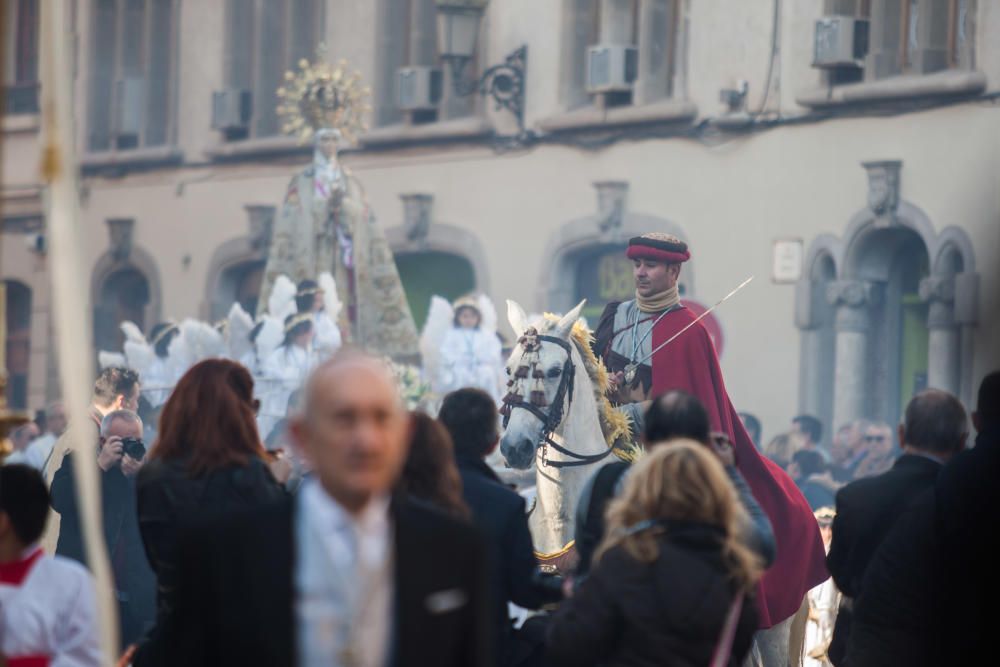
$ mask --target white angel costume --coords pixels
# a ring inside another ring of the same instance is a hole
[[[484,295],[475,300],[463,299],[456,302],[454,307],[441,297],[432,297],[430,312],[421,340],[422,351],[425,364],[425,372],[434,392],[440,396],[461,388],[472,387],[484,390],[499,402],[503,385],[503,365],[501,344],[496,332],[496,311],[488,297]],[[455,312],[464,307],[473,308],[479,315],[479,325],[475,328],[464,328],[454,324]]]
[[[320,360],[324,360],[333,354],[342,344],[340,329],[336,323],[343,308],[338,296],[336,283],[330,272],[323,272],[318,278],[318,291],[322,292],[324,305],[322,309],[312,313],[314,334],[312,348]],[[310,293],[299,293],[295,285],[288,276],[279,275],[275,280],[268,302],[267,316],[283,323],[287,317],[297,313],[296,298]],[[262,362],[266,357],[261,357]]]
[[[267,392],[262,392],[261,407],[258,417],[258,427],[262,441],[267,438],[277,423],[287,415],[288,402],[293,392],[301,388],[312,371],[319,364],[319,358],[312,349],[291,344],[280,346],[265,359],[262,365],[262,374],[267,383]]]
[[[171,324],[160,332],[153,340],[148,342],[138,327],[132,322],[123,322],[120,327],[126,337],[123,354],[100,351],[99,356],[100,367],[125,366],[138,372],[143,394],[155,409],[165,403],[177,382],[193,365],[205,359],[227,356],[227,347],[223,334],[210,324],[192,319],[186,319],[179,325]],[[174,331],[178,333],[169,344],[166,358],[156,354],[156,345],[162,338]]]

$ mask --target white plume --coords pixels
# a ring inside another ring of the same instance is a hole
[[[436,295],[431,298],[428,315],[420,341],[420,349],[422,356],[425,379],[429,380],[436,377],[439,364],[440,347],[445,335],[453,324],[454,316],[454,311],[451,304],[445,299]]]
[[[227,316],[228,324],[228,345],[230,359],[241,360],[249,353],[253,351],[253,345],[249,339],[254,323],[253,319],[242,307],[239,303],[234,303]]]
[[[325,271],[319,275],[318,282],[319,287],[323,290],[324,296],[324,306],[327,313],[331,320],[336,324],[343,306],[339,298],[336,282],[331,273]]]
[[[153,349],[140,334],[139,340],[127,339],[124,344],[124,356],[127,362],[128,367],[138,372],[141,378],[147,376],[152,365],[156,357]]]
[[[295,299],[297,288],[288,276],[281,274],[275,280],[271,294],[268,300],[268,314],[283,323],[287,317],[296,313],[297,309]]]
[[[114,367],[128,367],[128,364],[124,354],[101,350],[98,354],[99,366],[101,370]]]
[[[177,378],[198,362],[205,359],[225,356],[227,350],[223,336],[215,327],[208,323],[189,318],[182,321],[179,327],[180,333],[171,342],[169,348],[168,362]]]
[[[266,314],[262,317],[263,325],[256,338],[257,357],[263,364],[270,356],[282,343],[284,339],[284,327],[283,322],[272,316]]]
[[[477,297],[477,305],[481,316],[480,329],[494,334],[497,332],[498,318],[497,312],[493,302],[486,294],[482,294]]]
[[[128,341],[145,344],[147,342],[145,337],[137,325],[130,321],[123,321],[120,325],[120,329],[124,334],[127,342]]]

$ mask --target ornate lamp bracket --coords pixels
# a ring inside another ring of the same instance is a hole
[[[488,96],[493,100],[496,110],[505,109],[512,113],[517,120],[519,131],[524,133],[524,86],[526,70],[527,46],[524,45],[507,55],[503,63],[492,66],[485,70],[480,78],[476,80],[464,81],[462,75],[468,59],[462,58],[450,58],[454,94],[463,97],[477,93],[482,96]]]

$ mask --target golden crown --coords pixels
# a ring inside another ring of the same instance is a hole
[[[337,129],[347,143],[355,142],[359,133],[368,129],[365,117],[371,110],[368,100],[371,94],[370,88],[363,86],[359,71],[349,72],[346,59],[333,64],[323,61],[324,49],[322,45],[317,51],[317,62],[312,63],[302,58],[298,64],[298,71],[285,71],[285,84],[276,91],[279,101],[277,112],[282,121],[282,132],[297,136],[302,143],[308,140],[318,131],[324,129]]]

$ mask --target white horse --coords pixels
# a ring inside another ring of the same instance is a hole
[[[543,561],[561,556],[569,551],[574,535],[576,506],[583,486],[597,468],[612,460],[613,445],[623,445],[629,440],[628,419],[611,409],[606,399],[607,373],[590,348],[590,332],[578,322],[584,301],[562,317],[545,317],[530,324],[523,308],[515,302],[508,300],[508,319],[519,341],[506,364],[511,383],[503,405],[504,429],[500,449],[508,464],[515,469],[528,469],[534,462],[536,471],[536,501],[530,510],[529,523],[535,547]]]

